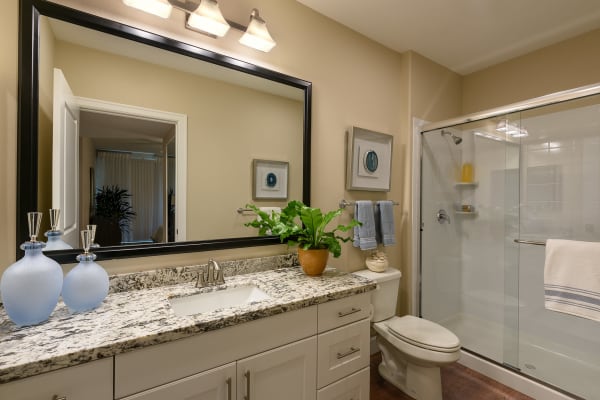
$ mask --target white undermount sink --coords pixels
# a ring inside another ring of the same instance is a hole
[[[219,309],[237,306],[241,306],[255,302],[270,299],[270,296],[253,284],[244,286],[235,287],[187,296],[170,298],[169,302],[176,315],[192,315],[205,312],[210,312]]]

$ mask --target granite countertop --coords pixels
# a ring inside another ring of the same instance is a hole
[[[226,277],[226,288],[254,284],[269,295],[270,299],[256,303],[188,316],[176,316],[170,306],[167,298],[217,290],[224,287],[196,288],[193,282],[113,293],[109,294],[101,306],[89,312],[72,314],[61,301],[48,321],[37,326],[18,328],[8,318],[4,310],[0,308],[0,384],[6,382],[103,358],[151,345],[175,340],[257,319],[282,313],[373,290],[376,284],[360,277],[328,268],[321,277],[308,277],[297,266]]]

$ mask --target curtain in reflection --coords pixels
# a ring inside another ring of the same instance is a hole
[[[103,151],[97,153],[95,173],[96,177],[96,186],[118,185],[121,189],[126,189],[131,194],[130,203],[136,215],[128,233],[124,232],[122,240],[126,242],[135,242],[155,240],[162,241],[161,232],[163,217],[163,200],[162,157],[147,154]]]

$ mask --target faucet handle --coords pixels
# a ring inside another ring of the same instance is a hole
[[[220,269],[217,271],[217,275],[215,280],[215,284],[223,284],[225,283],[224,278],[223,271],[224,270]]]
[[[198,272],[198,277],[196,283],[196,287],[206,287],[208,284],[208,280],[207,278],[208,272],[205,273],[204,268],[200,267],[199,271]]]

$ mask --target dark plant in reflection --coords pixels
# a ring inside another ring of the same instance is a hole
[[[125,233],[129,232],[130,225],[136,215],[130,203],[131,194],[125,189],[120,188],[118,185],[110,185],[97,188],[95,198],[95,205],[92,217],[92,221],[98,225],[97,232],[98,243],[102,245],[116,245],[121,243],[121,233]],[[118,227],[119,231],[118,237],[110,233],[116,233],[115,227]]]

